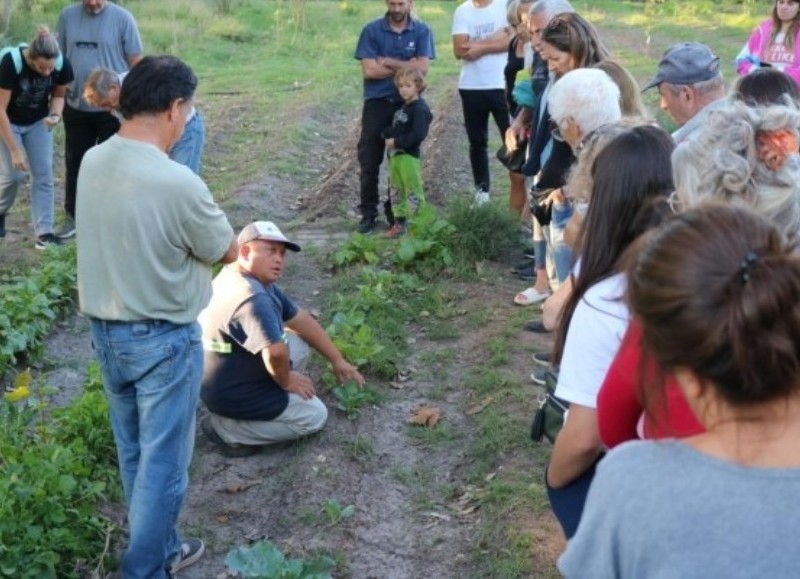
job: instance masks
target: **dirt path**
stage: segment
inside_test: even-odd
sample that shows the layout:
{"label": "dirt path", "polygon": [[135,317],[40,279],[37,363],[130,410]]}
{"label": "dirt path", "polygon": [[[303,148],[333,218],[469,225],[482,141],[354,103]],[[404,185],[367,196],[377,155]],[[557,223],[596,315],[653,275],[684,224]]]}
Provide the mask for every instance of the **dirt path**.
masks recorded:
{"label": "dirt path", "polygon": [[[371,383],[384,399],[351,422],[335,409],[335,400],[328,392],[321,395],[331,411],[328,424],[320,436],[293,445],[267,450],[246,459],[225,459],[199,432],[181,524],[186,535],[202,537],[207,543],[207,555],[180,576],[198,579],[226,577],[224,558],[229,551],[267,537],[293,558],[326,553],[337,558],[337,575],[361,578],[472,577],[481,548],[481,481],[473,480],[471,450],[476,433],[475,394],[465,386],[466,377],[476,368],[488,339],[505,331],[516,312],[509,300],[522,284],[504,273],[503,265],[489,265],[478,284],[454,284],[463,313],[486,308],[492,315],[478,327],[464,315],[455,321],[458,338],[431,341],[420,327],[409,327],[413,353],[397,363],[410,377],[404,384]],[[281,223],[294,222],[293,234],[309,251],[292,256],[282,285],[305,309],[320,310],[331,279],[326,258],[331,249],[349,235],[356,219],[342,210],[357,205],[356,123],[341,126],[341,140],[332,149],[341,153],[326,160],[330,167],[301,208],[297,204],[300,183],[265,176],[237,190],[225,204],[231,222],[238,225],[267,214]],[[424,152],[424,167],[429,199],[440,205],[451,192],[468,190],[470,180],[457,92],[449,86],[436,96],[436,120]],[[48,340],[44,371],[48,383],[57,389],[56,403],[64,403],[79,390],[92,355],[86,320],[77,314],[62,323]],[[552,520],[520,512],[510,524],[544,529],[541,542],[533,548],[530,555],[550,567],[557,549],[550,542]],[[441,408],[443,427],[430,434],[406,424],[411,410],[422,403]],[[327,500],[356,507],[353,517],[333,525],[321,510]],[[507,472],[531,469],[532,457],[507,457]],[[511,356],[511,371],[524,377],[530,370],[522,355]],[[520,349],[542,346],[534,335],[520,335]],[[531,406],[517,404],[516,418],[525,422]]]}

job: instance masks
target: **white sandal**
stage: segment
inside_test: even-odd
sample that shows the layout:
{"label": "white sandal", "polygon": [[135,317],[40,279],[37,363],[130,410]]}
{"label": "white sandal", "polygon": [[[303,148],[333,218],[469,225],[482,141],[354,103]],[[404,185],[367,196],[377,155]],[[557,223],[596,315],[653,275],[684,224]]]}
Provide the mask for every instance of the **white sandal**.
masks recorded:
{"label": "white sandal", "polygon": [[514,303],[521,306],[528,306],[543,302],[545,300],[550,296],[551,292],[549,291],[542,293],[537,290],[533,287],[531,287],[517,294],[514,298]]}

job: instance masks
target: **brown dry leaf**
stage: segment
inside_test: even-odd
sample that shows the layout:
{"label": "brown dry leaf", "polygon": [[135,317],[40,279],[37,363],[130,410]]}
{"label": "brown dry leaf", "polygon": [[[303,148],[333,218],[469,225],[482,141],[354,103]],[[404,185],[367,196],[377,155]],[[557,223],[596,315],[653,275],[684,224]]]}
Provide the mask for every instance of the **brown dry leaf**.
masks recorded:
{"label": "brown dry leaf", "polygon": [[254,480],[244,481],[237,483],[232,483],[228,485],[223,489],[225,493],[233,494],[237,494],[245,491],[255,486],[257,486],[263,483],[263,479],[256,479]]}
{"label": "brown dry leaf", "polygon": [[412,415],[407,422],[423,426],[433,427],[437,424],[441,416],[441,412],[438,408],[422,406],[412,411]]}
{"label": "brown dry leaf", "polygon": [[466,413],[469,415],[473,415],[478,413],[482,411],[490,405],[494,400],[494,396],[487,396],[479,403],[474,405],[467,409]]}
{"label": "brown dry leaf", "polygon": [[221,524],[228,524],[230,521],[230,516],[226,513],[221,513],[215,517],[217,522]]}

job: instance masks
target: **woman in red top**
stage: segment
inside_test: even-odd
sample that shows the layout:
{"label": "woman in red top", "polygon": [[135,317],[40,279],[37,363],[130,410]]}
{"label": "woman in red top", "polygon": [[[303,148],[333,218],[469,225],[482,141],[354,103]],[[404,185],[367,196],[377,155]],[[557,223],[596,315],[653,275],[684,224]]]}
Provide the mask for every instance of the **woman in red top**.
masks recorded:
{"label": "woman in red top", "polygon": [[[687,437],[703,432],[703,428],[692,412],[680,391],[672,374],[664,377],[664,399],[642,401],[640,382],[646,383],[661,379],[656,362],[642,354],[641,345],[642,330],[640,324],[633,320],[624,336],[619,350],[608,371],[597,398],[597,412],[600,437],[604,445],[609,448],[630,440],[645,438]],[[648,413],[643,412],[645,407],[649,409]]]}

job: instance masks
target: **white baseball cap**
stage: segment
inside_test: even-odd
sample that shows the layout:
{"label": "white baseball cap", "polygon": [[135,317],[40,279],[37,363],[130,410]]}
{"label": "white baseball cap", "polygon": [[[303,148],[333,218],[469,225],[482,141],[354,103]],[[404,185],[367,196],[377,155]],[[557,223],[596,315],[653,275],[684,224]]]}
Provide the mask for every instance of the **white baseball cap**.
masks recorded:
{"label": "white baseball cap", "polygon": [[249,224],[243,228],[238,237],[238,243],[241,245],[257,239],[284,243],[287,248],[293,251],[297,252],[301,251],[301,247],[287,238],[273,222],[267,221],[258,221]]}

